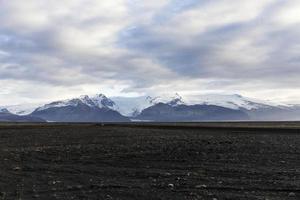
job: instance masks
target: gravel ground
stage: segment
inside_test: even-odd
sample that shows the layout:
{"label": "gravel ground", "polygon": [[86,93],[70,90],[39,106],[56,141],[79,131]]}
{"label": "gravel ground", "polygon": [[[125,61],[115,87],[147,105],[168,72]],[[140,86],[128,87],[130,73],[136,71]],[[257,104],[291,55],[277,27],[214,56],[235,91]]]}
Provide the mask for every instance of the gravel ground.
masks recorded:
{"label": "gravel ground", "polygon": [[0,199],[118,199],[122,200],[133,199],[143,200],[166,199],[174,200],[181,199],[191,200],[195,199],[228,200],[257,199],[268,200],[300,199],[300,136],[298,128],[256,128],[252,124],[251,128],[244,127],[198,127],[194,124],[192,128],[185,128],[185,125],[178,126],[144,126],[80,124],[69,125],[20,125],[0,126]]}

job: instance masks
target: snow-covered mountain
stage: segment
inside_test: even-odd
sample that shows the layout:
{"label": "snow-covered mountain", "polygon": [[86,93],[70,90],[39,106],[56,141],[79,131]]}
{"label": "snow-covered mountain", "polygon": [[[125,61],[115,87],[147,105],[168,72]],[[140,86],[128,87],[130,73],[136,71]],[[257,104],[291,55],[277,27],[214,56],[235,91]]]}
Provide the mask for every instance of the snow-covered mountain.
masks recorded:
{"label": "snow-covered mountain", "polygon": [[284,104],[276,103],[269,101],[265,101],[244,97],[240,95],[235,94],[231,95],[215,94],[200,95],[192,98],[193,99],[186,99],[176,93],[175,95],[165,95],[154,97],[147,96],[137,97],[113,97],[112,100],[116,103],[118,111],[124,115],[129,116],[133,116],[132,113],[138,114],[143,110],[158,103],[164,103],[172,106],[185,105],[212,105],[238,110],[242,109],[245,110],[253,110],[265,108],[287,108],[292,106]]}
{"label": "snow-covered mountain", "polygon": [[191,112],[191,108],[195,108],[199,109],[201,105],[201,109],[210,108],[204,106],[216,106],[234,110],[241,111],[248,115],[250,120],[300,120],[300,107],[298,106],[259,100],[242,96],[237,94],[230,95],[218,94],[213,94],[201,95],[191,98],[183,98],[178,94],[173,95],[164,95],[156,97],[143,96],[143,97],[130,98],[122,97],[112,98],[116,103],[118,111],[122,114],[133,118],[140,117],[143,112],[149,108],[154,106],[160,103],[168,105],[168,106],[184,108],[184,106],[193,106],[197,105],[199,107],[186,107],[186,112]]}
{"label": "snow-covered mountain", "polygon": [[[276,103],[269,101],[263,101],[246,97],[236,94],[231,95],[217,94],[210,94],[194,96],[194,97],[185,98],[176,93],[172,95],[149,96],[131,97],[113,97],[109,98],[102,94],[94,95],[90,96],[86,95],[71,99],[63,100],[45,104],[28,104],[13,106],[4,106],[0,107],[0,110],[7,111],[13,114],[22,115],[27,115],[32,113],[43,112],[50,109],[55,110],[68,107],[68,109],[81,107],[84,111],[91,110],[101,112],[105,110],[113,111],[127,117],[134,118],[142,113],[146,109],[161,103],[176,108],[176,107],[185,106],[216,106],[245,112],[249,116],[251,120],[278,120],[276,119],[296,120],[300,119],[300,108],[299,106]],[[61,110],[59,114],[65,114]],[[80,115],[79,109],[78,111],[78,115]],[[189,112],[191,112],[190,107],[189,108]],[[72,109],[67,111],[71,112]]]}
{"label": "snow-covered mountain", "polygon": [[35,110],[31,114],[30,116],[39,117],[47,121],[58,122],[126,122],[130,120],[126,117],[121,115],[117,110],[116,104],[111,100],[102,94],[91,96],[91,97],[87,95],[81,96],[77,98],[59,101],[53,102],[40,107]]}
{"label": "snow-covered mountain", "polygon": [[36,111],[40,111],[55,107],[59,107],[74,106],[74,107],[79,105],[80,104],[84,104],[90,107],[106,108],[114,110],[117,110],[116,104],[111,100],[104,95],[103,94],[99,94],[97,95],[91,96],[91,97],[87,95],[83,95],[77,98],[64,100],[53,102],[40,107],[36,109]]}

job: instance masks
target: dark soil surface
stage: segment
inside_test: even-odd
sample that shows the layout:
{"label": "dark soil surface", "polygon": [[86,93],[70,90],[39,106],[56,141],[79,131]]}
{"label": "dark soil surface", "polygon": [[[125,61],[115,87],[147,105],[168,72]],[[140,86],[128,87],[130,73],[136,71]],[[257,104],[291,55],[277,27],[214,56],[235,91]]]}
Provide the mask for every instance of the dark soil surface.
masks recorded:
{"label": "dark soil surface", "polygon": [[195,199],[228,200],[254,199],[271,200],[300,199],[300,129],[277,126],[264,128],[251,125],[251,129],[245,125],[241,127],[210,127],[193,125],[189,127],[183,125],[161,126],[157,125],[152,126],[84,124],[70,125],[38,125],[0,125],[0,199],[94,199],[118,199],[122,200],[133,199],[141,200],[146,199],[168,199],[173,200],[184,199],[191,200]]}

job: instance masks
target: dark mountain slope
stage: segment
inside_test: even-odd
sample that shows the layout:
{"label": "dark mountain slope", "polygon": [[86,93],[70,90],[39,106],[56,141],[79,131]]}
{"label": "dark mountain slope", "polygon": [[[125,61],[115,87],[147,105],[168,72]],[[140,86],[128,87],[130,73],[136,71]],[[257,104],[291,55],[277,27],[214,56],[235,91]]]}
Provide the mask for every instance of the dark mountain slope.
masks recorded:
{"label": "dark mountain slope", "polygon": [[155,105],[145,109],[141,112],[142,113],[135,118],[140,120],[163,121],[195,121],[220,120],[248,120],[249,116],[244,112],[240,110],[236,110],[218,106],[210,105],[182,105],[174,106],[167,104],[159,103]]}

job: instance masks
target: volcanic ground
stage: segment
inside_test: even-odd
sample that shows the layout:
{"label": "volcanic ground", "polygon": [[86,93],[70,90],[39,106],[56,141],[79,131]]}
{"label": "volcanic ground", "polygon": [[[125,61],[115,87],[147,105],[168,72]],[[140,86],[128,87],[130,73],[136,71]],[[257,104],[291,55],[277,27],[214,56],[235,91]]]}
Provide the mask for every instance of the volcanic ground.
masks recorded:
{"label": "volcanic ground", "polygon": [[166,199],[175,200],[183,199],[192,200],[201,199],[222,200],[258,199],[267,200],[300,199],[300,129],[297,123],[201,123],[191,124],[4,124],[0,125],[0,199],[88,199],[127,200],[132,199],[143,200]]}

